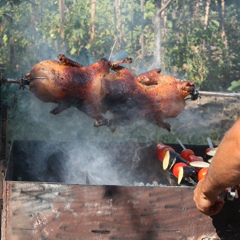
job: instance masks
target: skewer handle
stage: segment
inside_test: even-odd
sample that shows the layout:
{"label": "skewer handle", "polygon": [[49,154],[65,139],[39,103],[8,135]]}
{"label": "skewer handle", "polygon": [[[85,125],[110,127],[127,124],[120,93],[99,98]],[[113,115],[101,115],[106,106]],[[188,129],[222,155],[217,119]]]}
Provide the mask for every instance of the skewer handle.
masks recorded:
{"label": "skewer handle", "polygon": [[176,139],[184,151],[186,148],[183,143],[182,143],[180,139]]}
{"label": "skewer handle", "polygon": [[210,148],[214,148],[213,144],[210,138],[208,137],[207,136],[207,141]]}

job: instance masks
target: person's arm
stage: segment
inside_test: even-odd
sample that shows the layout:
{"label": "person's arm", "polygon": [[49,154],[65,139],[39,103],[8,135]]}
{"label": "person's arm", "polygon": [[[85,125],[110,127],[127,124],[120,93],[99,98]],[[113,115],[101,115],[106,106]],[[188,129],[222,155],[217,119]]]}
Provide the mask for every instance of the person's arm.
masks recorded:
{"label": "person's arm", "polygon": [[237,121],[225,135],[222,140],[218,147],[216,154],[213,158],[207,174],[205,178],[199,181],[194,192],[194,200],[197,207],[201,212],[207,215],[214,215],[218,213],[222,208],[224,201],[218,197],[226,188],[236,186],[240,184],[240,117]]}

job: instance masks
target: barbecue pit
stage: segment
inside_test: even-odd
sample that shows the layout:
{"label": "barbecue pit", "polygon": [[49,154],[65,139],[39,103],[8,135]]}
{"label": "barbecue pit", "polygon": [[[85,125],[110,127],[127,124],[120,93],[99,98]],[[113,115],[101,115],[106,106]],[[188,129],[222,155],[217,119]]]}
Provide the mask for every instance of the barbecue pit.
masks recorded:
{"label": "barbecue pit", "polygon": [[[12,145],[7,165],[6,175],[3,182],[2,239],[110,239],[217,239],[235,239],[239,237],[240,204],[239,199],[228,201],[220,214],[212,218],[208,218],[197,211],[192,200],[193,186],[170,186],[168,172],[162,170],[161,162],[156,159],[154,144],[140,145],[135,143],[117,144],[111,145],[111,151],[114,147],[126,151],[132,147],[139,147],[137,167],[132,169],[130,165],[135,153],[129,153],[129,162],[120,162],[121,154],[115,163],[126,165],[129,170],[121,176],[124,180],[124,174],[138,177],[132,180],[132,185],[116,185],[109,183],[103,184],[94,182],[94,177],[86,172],[80,177],[83,183],[64,183],[63,175],[66,153],[70,143],[38,141],[15,141]],[[49,157],[43,158],[45,169],[33,169],[38,166],[41,159],[41,151],[46,148],[54,149]],[[186,146],[191,148],[196,152],[201,152],[207,146]],[[171,145],[174,149],[178,150],[178,145]],[[88,143],[80,143],[86,148]],[[150,186],[155,180],[158,184]],[[101,147],[106,151],[107,145]]]}
{"label": "barbecue pit", "polygon": [[[95,143],[90,140],[81,142],[60,141],[23,140],[13,141],[8,154],[7,139],[7,107],[1,104],[1,163],[3,167],[4,176],[3,181],[2,240],[15,239],[22,239],[26,240],[39,239],[106,239],[116,240],[125,239],[129,240],[138,239],[200,239],[204,240],[229,239],[239,239],[240,203],[238,197],[231,201],[227,201],[221,213],[211,218],[205,216],[198,212],[192,199],[194,186],[187,184],[177,185],[169,172],[162,169],[162,164],[156,157],[156,142],[142,143],[130,141],[120,142],[107,142]],[[114,175],[108,175],[104,173],[104,180],[99,181],[102,170],[93,173],[91,168],[77,171],[77,181],[73,180],[70,170],[68,177],[64,174],[69,170],[68,162],[69,150],[74,146],[78,146],[76,157],[81,157],[86,165],[92,162],[95,146],[101,149],[101,156],[110,155],[111,158],[104,159],[104,167],[107,171],[114,165]],[[208,146],[202,145],[185,145],[190,148],[198,155],[201,155]],[[168,144],[178,152],[182,149],[180,145]],[[47,155],[43,154],[47,148],[49,150]],[[72,166],[71,170],[78,166]]]}

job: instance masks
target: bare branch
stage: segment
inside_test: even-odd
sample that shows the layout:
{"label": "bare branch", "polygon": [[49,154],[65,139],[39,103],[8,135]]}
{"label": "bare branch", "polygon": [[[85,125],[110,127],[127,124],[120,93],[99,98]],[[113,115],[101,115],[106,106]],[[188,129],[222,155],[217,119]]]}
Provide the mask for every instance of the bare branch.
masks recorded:
{"label": "bare branch", "polygon": [[169,0],[162,8],[157,11],[157,13],[158,15],[168,7],[168,5],[174,0]]}

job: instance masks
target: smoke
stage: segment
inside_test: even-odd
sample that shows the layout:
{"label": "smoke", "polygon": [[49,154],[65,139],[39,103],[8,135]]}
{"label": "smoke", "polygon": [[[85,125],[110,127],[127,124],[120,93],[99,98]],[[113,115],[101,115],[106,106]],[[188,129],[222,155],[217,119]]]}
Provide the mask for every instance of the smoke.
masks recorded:
{"label": "smoke", "polygon": [[[16,115],[10,115],[9,122],[10,139],[13,143],[16,142],[23,153],[23,157],[19,160],[19,154],[15,153],[14,169],[17,171],[15,180],[54,182],[64,182],[70,184],[119,185],[132,185],[136,182],[147,184],[155,181],[159,184],[167,184],[165,173],[160,174],[158,169],[161,169],[160,163],[157,158],[155,146],[157,141],[168,143],[176,143],[177,137],[185,143],[207,144],[206,138],[210,136],[212,130],[213,134],[216,126],[226,120],[228,115],[234,114],[229,107],[234,104],[237,109],[239,108],[237,101],[233,101],[223,104],[222,100],[216,101],[211,99],[207,102],[202,101],[202,105],[198,107],[197,102],[187,101],[187,107],[177,118],[165,120],[172,125],[172,132],[170,133],[141,119],[133,122],[128,122],[124,125],[119,125],[114,133],[107,127],[104,126],[97,128],[93,126],[94,120],[88,117],[83,113],[74,108],[68,109],[57,115],[53,115],[49,113],[57,104],[45,103],[36,98],[29,90],[19,90],[16,85],[15,93],[17,100],[16,104],[10,107],[10,113],[13,107],[17,109]],[[221,139],[223,132],[219,136],[219,142]],[[22,175],[18,172],[22,169]]]}
{"label": "smoke", "polygon": [[[151,144],[154,144],[153,137],[160,132],[165,132],[167,130],[149,131],[149,126],[144,121],[140,121],[128,124],[124,126],[118,126],[114,133],[107,127],[103,126],[96,129],[93,125],[94,120],[74,108],[68,109],[57,115],[53,115],[49,113],[57,104],[45,103],[36,98],[31,92],[26,89],[22,91],[16,87],[16,95],[19,94],[16,106],[12,106],[18,109],[15,115],[9,117],[9,130],[11,142],[17,142],[17,147],[24,153],[22,158],[17,154],[13,165],[15,170],[17,171],[16,180],[52,182],[64,182],[70,184],[81,184],[132,185],[136,182],[148,182],[144,167],[136,172],[138,165],[146,160],[142,151]],[[158,163],[155,150],[155,144],[153,147],[151,161]],[[22,174],[19,173],[19,169],[22,169]]]}
{"label": "smoke", "polygon": [[[123,177],[119,168],[119,164],[114,160],[119,157],[117,151],[108,151],[102,147],[96,145],[92,142],[86,144],[82,144],[78,146],[80,147],[75,147],[68,152],[69,156],[69,159],[65,177],[64,176],[64,181],[68,183],[88,183],[95,185],[106,185],[104,184],[113,185],[131,185],[131,183],[127,177]],[[130,170],[126,169],[125,173]]]}
{"label": "smoke", "polygon": [[[20,168],[18,164],[25,163],[25,170],[22,168],[26,175],[17,174],[15,179],[34,181],[59,181],[71,184],[88,184],[131,185],[136,181],[150,182],[157,179],[159,183],[164,183],[164,179],[159,173],[159,168],[154,168],[158,162],[154,147],[157,141],[176,143],[176,137],[187,143],[192,141],[194,137],[198,143],[204,143],[204,139],[209,136],[209,123],[215,119],[223,117],[210,112],[204,112],[204,108],[200,109],[195,102],[176,118],[167,120],[172,126],[172,132],[169,133],[165,130],[152,125],[141,119],[132,123],[130,122],[122,126],[118,126],[114,134],[106,127],[95,128],[93,125],[94,120],[88,117],[74,108],[70,108],[55,116],[49,113],[56,105],[49,103],[44,103],[39,100],[30,92],[26,89],[21,91],[16,87],[15,92],[16,102],[9,106],[10,110],[15,114],[10,114],[9,125],[10,141],[19,143],[24,158],[15,165]],[[37,52],[34,62],[49,59],[56,59],[59,53],[57,52],[47,44],[41,44]],[[88,52],[86,48],[82,48],[79,55],[68,55],[67,51],[62,51],[61,53],[84,65],[89,65],[95,61],[92,55]],[[110,60],[118,60],[126,57],[127,53],[123,50],[118,52],[114,51]],[[138,74],[147,71],[146,66],[142,62],[135,64],[140,66],[138,70]],[[108,58],[111,53],[106,53],[104,57]],[[198,132],[197,136],[193,133]],[[151,175],[157,171],[155,175]]]}
{"label": "smoke", "polygon": [[[151,142],[143,143],[127,139],[127,140],[119,138],[120,133],[109,139],[106,133],[105,138],[103,133],[110,130],[104,129],[102,133],[90,136],[80,131],[75,135],[70,132],[75,126],[73,120],[69,126],[64,125],[65,121],[58,119],[54,128],[51,121],[46,127],[49,132],[49,138],[45,136],[45,130],[42,137],[37,131],[37,140],[33,138],[33,133],[29,140],[23,139],[19,140],[15,139],[13,142],[12,153],[13,169],[14,175],[12,180],[25,181],[58,182],[63,182],[69,184],[111,185],[118,185],[131,186],[140,182],[144,184],[155,182],[159,184],[168,184],[167,180],[161,170],[161,164],[156,155],[155,144]],[[85,125],[86,132],[94,128],[93,126]],[[31,124],[35,124],[36,118],[30,118]],[[28,132],[30,128],[25,124],[25,131]],[[62,124],[62,132],[57,128]],[[53,138],[54,133],[58,139]],[[77,135],[81,132],[83,135]],[[67,137],[63,138],[64,134]]]}
{"label": "smoke", "polygon": [[207,144],[206,138],[210,136],[211,128],[215,131],[216,123],[222,122],[226,116],[222,110],[224,106],[226,110],[230,111],[228,107],[232,104],[236,104],[237,109],[239,107],[236,101],[229,102],[229,104],[225,105],[221,101],[217,102],[211,99],[200,106],[195,102],[188,101],[186,109],[177,118],[165,120],[172,125],[172,132],[170,133],[141,119],[133,122],[128,122],[124,125],[119,125],[114,133],[107,127],[104,126],[97,128],[93,126],[94,120],[88,117],[83,113],[74,108],[68,109],[57,115],[53,115],[49,113],[57,104],[45,103],[36,98],[29,90],[19,90],[16,86],[17,104],[9,108],[16,108],[17,112],[9,118],[10,139],[18,144],[23,156],[13,151],[14,157],[14,168],[17,172],[15,176],[15,180],[50,182],[63,182],[69,184],[117,185],[121,185],[130,186],[139,183],[148,184],[154,182],[158,184],[167,184],[165,173],[160,173],[161,165],[157,158],[155,146],[157,141],[175,143],[177,138],[181,140],[185,143]]}

